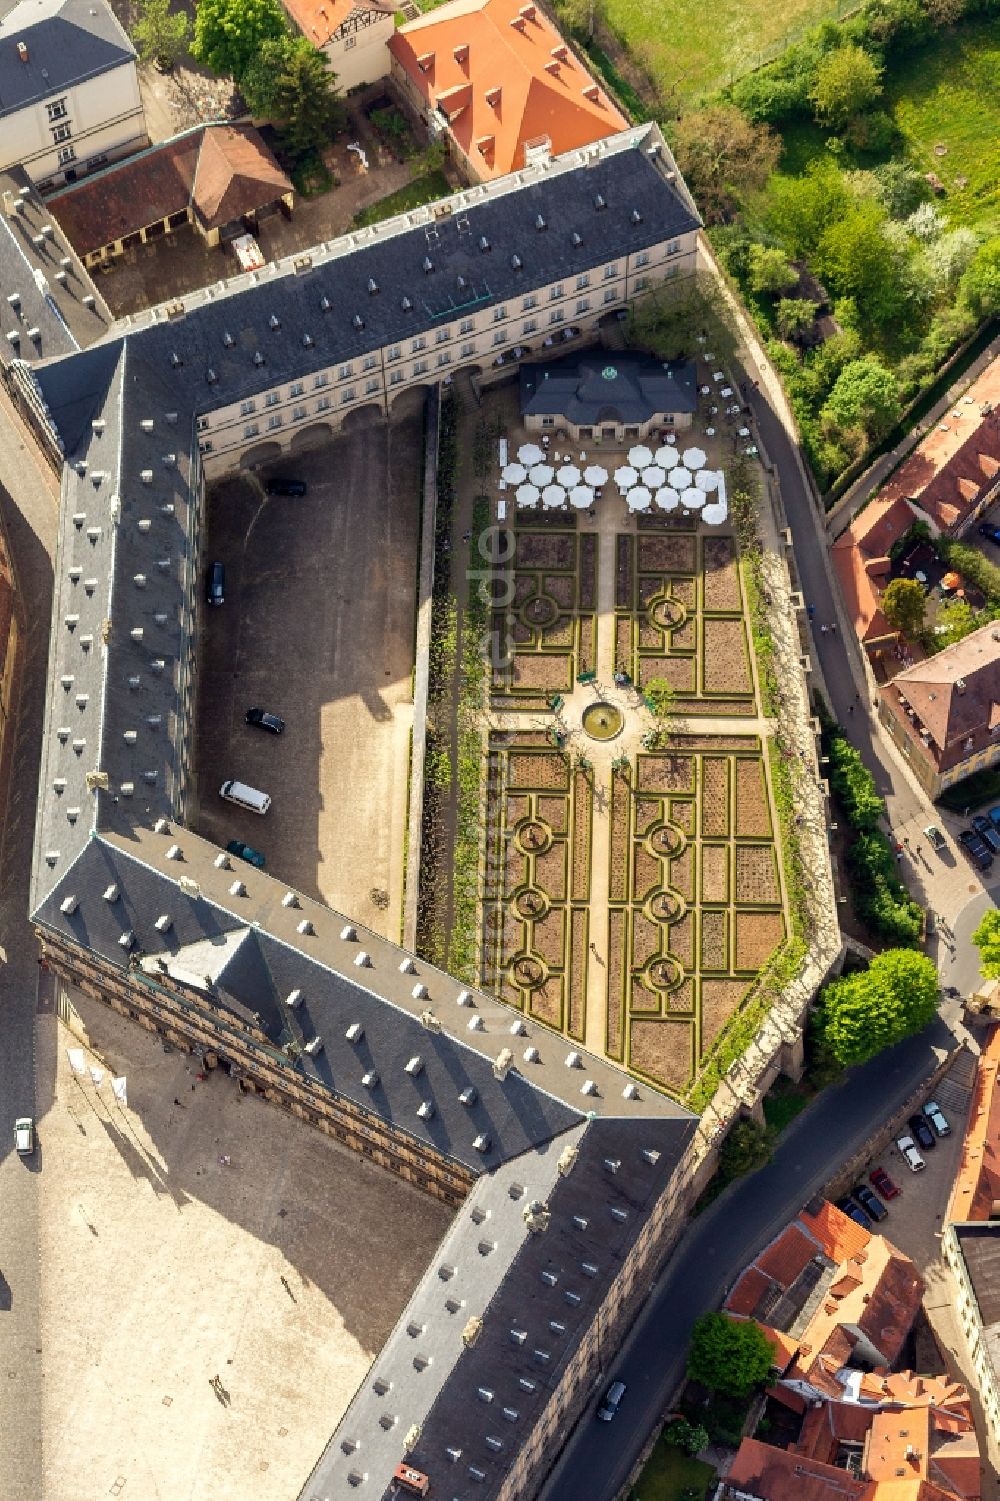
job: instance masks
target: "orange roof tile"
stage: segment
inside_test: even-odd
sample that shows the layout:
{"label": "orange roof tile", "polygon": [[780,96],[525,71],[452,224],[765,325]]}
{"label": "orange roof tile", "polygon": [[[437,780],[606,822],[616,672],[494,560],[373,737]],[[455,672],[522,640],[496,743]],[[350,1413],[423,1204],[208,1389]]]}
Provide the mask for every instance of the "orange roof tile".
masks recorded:
{"label": "orange roof tile", "polygon": [[870,1482],[858,1480],[845,1471],[786,1450],[775,1448],[755,1439],[744,1439],[730,1464],[724,1480],[735,1488],[749,1493],[763,1501],[835,1501],[872,1501],[874,1488]]}
{"label": "orange roof tile", "polygon": [[893,543],[907,531],[917,516],[905,498],[883,496],[870,502],[832,545],[831,557],[847,610],[859,639],[867,645],[896,635],[881,611],[880,601],[882,590],[877,582],[888,572],[887,556]]}
{"label": "orange roof tile", "polygon": [[827,1200],[823,1200],[817,1212],[812,1214],[804,1210],[799,1217],[801,1222],[820,1245],[829,1259],[839,1264],[856,1258],[866,1250],[872,1238],[870,1232],[856,1222]]}
{"label": "orange roof tile", "polygon": [[1000,1088],[997,1083],[1000,1072],[1000,1028],[995,1028],[981,1052],[960,1162],[946,1216],[947,1221],[961,1222],[989,1219],[993,1202],[1000,1199]]}
{"label": "orange roof tile", "polygon": [[257,132],[248,126],[206,126],[198,156],[192,195],[193,207],[207,228],[222,227],[248,210],[271,202],[292,190],[292,185]]}
{"label": "orange roof tile", "polygon": [[392,7],[381,0],[283,0],[286,9],[304,35],[317,46],[321,48],[329,41],[344,22],[354,13],[376,12],[386,14],[392,14]]}
{"label": "orange roof tile", "polygon": [[785,1371],[797,1353],[798,1349],[798,1339],[791,1335],[777,1330],[757,1320],[749,1320],[755,1323],[771,1345],[774,1356],[774,1364],[777,1370],[781,1372]]}
{"label": "orange roof tile", "polygon": [[804,1232],[798,1222],[792,1222],[757,1258],[755,1264],[759,1271],[776,1282],[784,1289],[790,1287],[808,1264],[818,1253],[820,1248],[812,1237]]}
{"label": "orange roof tile", "polygon": [[[447,109],[449,125],[456,142],[484,178],[503,175],[525,166],[525,149],[547,137],[556,156],[628,127],[626,119],[601,89],[539,7],[516,0],[453,0],[398,29],[389,43],[391,54],[431,110],[461,87],[470,91],[461,110]],[[313,1],[295,0],[297,5]]]}
{"label": "orange roof tile", "polygon": [[928,1472],[930,1440],[930,1417],[928,1408],[917,1408],[898,1411],[880,1411],[873,1415],[865,1457],[865,1471],[872,1480],[912,1479],[927,1478]]}
{"label": "orange roof tile", "polygon": [[763,1274],[757,1267],[752,1265],[738,1278],[724,1304],[725,1310],[737,1315],[750,1315],[757,1306],[761,1297],[771,1285],[771,1279]]}

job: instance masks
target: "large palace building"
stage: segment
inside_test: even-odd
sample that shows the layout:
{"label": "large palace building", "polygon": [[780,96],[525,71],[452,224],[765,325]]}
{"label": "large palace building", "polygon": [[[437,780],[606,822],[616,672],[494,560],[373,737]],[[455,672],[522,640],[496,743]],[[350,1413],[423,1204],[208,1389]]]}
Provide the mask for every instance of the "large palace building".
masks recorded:
{"label": "large palace building", "polygon": [[0,266],[15,294],[0,305],[4,378],[64,479],[33,876],[33,917],[43,952],[58,975],[179,1044],[214,1056],[243,1083],[456,1207],[455,1223],[319,1462],[303,1498],[387,1497],[401,1462],[432,1479],[435,1495],[481,1501],[533,1496],[554,1455],[554,1440],[585,1401],[678,1226],[677,1202],[695,1118],[627,1074],[217,848],[185,827],[191,752],[196,606],[206,477],[286,451],[318,424],[330,430],[366,402],[387,413],[397,393],[437,382],[462,366],[490,373],[499,354],[534,351],[560,325],[587,332],[649,285],[694,268],[698,217],[655,126],[644,126],[118,323],[108,323],[83,274],[27,190],[7,193],[0,229]]}

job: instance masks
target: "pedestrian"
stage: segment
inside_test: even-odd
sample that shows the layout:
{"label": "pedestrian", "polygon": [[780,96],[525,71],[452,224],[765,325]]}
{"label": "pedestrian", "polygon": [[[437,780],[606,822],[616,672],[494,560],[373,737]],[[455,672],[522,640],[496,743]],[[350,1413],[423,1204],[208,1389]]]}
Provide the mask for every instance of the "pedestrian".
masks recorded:
{"label": "pedestrian", "polygon": [[922,846],[918,844],[915,848],[915,855],[920,858],[922,854]]}
{"label": "pedestrian", "polygon": [[835,622],[831,622],[829,627],[830,633],[836,634],[837,627]]}
{"label": "pedestrian", "polygon": [[849,715],[853,715],[854,711],[854,704],[850,704],[848,711]]}
{"label": "pedestrian", "polygon": [[471,529],[464,532],[462,536],[462,541],[466,542],[470,541],[472,533]]}
{"label": "pedestrian", "polygon": [[828,627],[825,623],[821,623],[820,630],[821,630],[821,634],[825,635],[828,631]]}

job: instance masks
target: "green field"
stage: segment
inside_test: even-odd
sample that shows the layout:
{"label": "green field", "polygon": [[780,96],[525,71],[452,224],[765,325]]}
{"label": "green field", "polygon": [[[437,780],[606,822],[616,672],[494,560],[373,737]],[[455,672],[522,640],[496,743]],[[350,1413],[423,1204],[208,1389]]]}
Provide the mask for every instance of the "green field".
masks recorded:
{"label": "green field", "polygon": [[676,1447],[667,1444],[660,1438],[632,1493],[631,1501],[703,1501],[715,1476],[712,1466],[696,1458],[689,1457]]}

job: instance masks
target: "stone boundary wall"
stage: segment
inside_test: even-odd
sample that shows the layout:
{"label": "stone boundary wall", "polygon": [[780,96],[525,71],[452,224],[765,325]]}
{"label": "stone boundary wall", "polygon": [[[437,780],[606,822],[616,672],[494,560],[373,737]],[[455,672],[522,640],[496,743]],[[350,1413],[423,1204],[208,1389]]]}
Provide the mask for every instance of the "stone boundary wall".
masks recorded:
{"label": "stone boundary wall", "polygon": [[407,855],[404,876],[403,926],[402,945],[415,953],[419,891],[425,760],[426,722],[428,702],[429,664],[435,560],[435,536],[437,497],[437,473],[441,409],[440,388],[434,385],[429,392],[425,408],[424,474],[423,485],[415,649],[413,712],[407,818]]}

